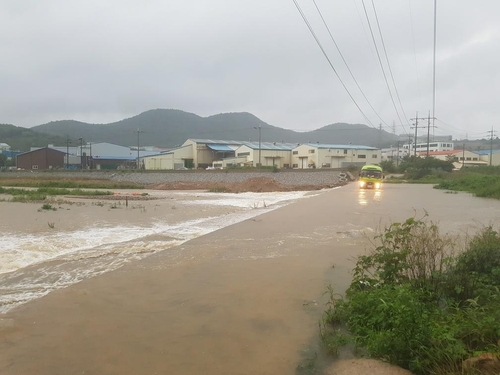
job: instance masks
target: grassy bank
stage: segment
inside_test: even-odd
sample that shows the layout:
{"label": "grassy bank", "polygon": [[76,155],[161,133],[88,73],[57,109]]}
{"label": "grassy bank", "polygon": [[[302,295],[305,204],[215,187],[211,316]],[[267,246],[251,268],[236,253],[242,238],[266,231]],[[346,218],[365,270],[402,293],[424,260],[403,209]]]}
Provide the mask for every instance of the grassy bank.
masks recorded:
{"label": "grassy bank", "polygon": [[446,179],[441,180],[434,188],[448,190],[469,192],[479,197],[484,197],[500,199],[500,174],[487,174],[484,172],[492,172],[490,168],[486,168],[483,173],[480,169],[472,171],[465,171],[457,173],[456,175]]}
{"label": "grassy bank", "polygon": [[[335,295],[330,289],[330,302],[322,323],[321,335],[327,349],[334,353],[341,346],[350,342],[358,349],[373,357],[382,359],[410,370],[416,374],[463,374],[462,361],[482,353],[500,354],[500,235],[490,227],[484,229],[470,240],[463,251],[457,253],[452,239],[440,234],[437,226],[431,222],[411,218],[402,223],[394,223],[378,236],[373,250],[369,254],[358,258],[352,281],[345,298]],[[340,333],[347,328],[348,334]]]}
{"label": "grassy bank", "polygon": [[124,182],[117,182],[109,180],[88,180],[75,178],[75,179],[44,178],[37,177],[30,178],[21,177],[23,178],[0,178],[0,186],[9,187],[55,188],[80,189],[142,189],[145,187],[139,184]]}
{"label": "grassy bank", "polygon": [[23,202],[44,201],[49,196],[98,196],[111,195],[114,193],[107,191],[74,189],[58,188],[53,188],[45,187],[31,190],[16,188],[10,188],[0,187],[0,194],[4,194],[11,195],[12,197],[11,201],[18,202]]}

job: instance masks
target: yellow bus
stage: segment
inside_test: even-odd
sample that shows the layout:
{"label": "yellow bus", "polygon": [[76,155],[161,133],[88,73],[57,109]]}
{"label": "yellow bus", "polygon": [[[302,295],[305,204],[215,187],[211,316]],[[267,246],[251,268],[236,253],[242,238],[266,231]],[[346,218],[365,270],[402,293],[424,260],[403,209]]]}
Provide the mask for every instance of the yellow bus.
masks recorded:
{"label": "yellow bus", "polygon": [[362,167],[359,176],[359,188],[371,188],[378,189],[381,187],[382,181],[384,177],[383,175],[383,171],[381,167],[376,165],[366,165]]}

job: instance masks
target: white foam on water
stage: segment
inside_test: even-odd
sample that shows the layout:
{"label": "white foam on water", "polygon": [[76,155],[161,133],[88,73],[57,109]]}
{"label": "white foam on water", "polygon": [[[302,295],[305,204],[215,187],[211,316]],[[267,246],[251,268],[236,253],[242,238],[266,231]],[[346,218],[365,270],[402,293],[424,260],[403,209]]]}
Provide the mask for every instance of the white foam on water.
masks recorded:
{"label": "white foam on water", "polygon": [[[295,200],[306,196],[306,192],[268,194],[250,193],[238,194],[236,199],[234,194],[208,194],[198,201],[192,201],[186,204],[214,204],[234,206],[245,209],[237,212],[219,216],[191,220],[174,224],[159,222],[147,227],[139,226],[106,226],[102,224],[68,232],[50,232],[33,235],[6,233],[0,238],[0,314],[4,314],[13,308],[36,298],[40,298],[54,290],[66,287],[91,277],[115,270],[131,261],[145,258],[153,253],[173,247],[195,238],[279,208]],[[267,204],[257,207],[253,204],[257,201],[266,201]]]}
{"label": "white foam on water", "polygon": [[304,198],[307,192],[301,191],[296,192],[284,192],[258,193],[248,192],[235,194],[231,193],[207,193],[203,196],[210,199],[206,200],[195,200],[182,202],[183,204],[190,205],[207,205],[230,206],[244,208],[260,208],[270,206],[284,202],[297,199]]}

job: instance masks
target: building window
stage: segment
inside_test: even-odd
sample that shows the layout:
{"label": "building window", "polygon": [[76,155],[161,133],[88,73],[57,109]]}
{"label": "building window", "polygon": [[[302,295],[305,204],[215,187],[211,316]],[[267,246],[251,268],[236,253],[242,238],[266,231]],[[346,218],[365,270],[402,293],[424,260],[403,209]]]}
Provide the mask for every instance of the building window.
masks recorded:
{"label": "building window", "polygon": [[366,155],[364,155],[358,154],[358,158],[363,159],[367,158],[366,157]]}
{"label": "building window", "polygon": [[344,153],[345,155],[348,154],[348,150],[346,149],[344,149]]}
{"label": "building window", "polygon": [[292,168],[298,168],[298,164],[294,164],[293,163]]}
{"label": "building window", "polygon": [[378,156],[377,154],[373,154],[372,157],[373,158],[375,159],[379,157]]}
{"label": "building window", "polygon": [[467,157],[466,160],[469,161],[471,160],[471,157]]}
{"label": "building window", "polygon": [[307,150],[309,151],[307,152],[311,154],[316,152],[315,151],[314,149],[309,149],[311,150]]}
{"label": "building window", "polygon": [[288,164],[284,164],[283,167],[286,168],[290,168],[290,165]]}
{"label": "building window", "polygon": [[473,157],[472,159],[473,161],[477,161],[479,159],[477,157]]}
{"label": "building window", "polygon": [[241,153],[238,153],[237,155],[238,157],[243,156],[249,156],[250,154],[250,152],[245,152]]}
{"label": "building window", "polygon": [[293,155],[297,155],[298,153],[298,151],[293,151],[293,153],[292,151]]}
{"label": "building window", "polygon": [[464,158],[462,157],[460,157],[459,160],[464,160]]}

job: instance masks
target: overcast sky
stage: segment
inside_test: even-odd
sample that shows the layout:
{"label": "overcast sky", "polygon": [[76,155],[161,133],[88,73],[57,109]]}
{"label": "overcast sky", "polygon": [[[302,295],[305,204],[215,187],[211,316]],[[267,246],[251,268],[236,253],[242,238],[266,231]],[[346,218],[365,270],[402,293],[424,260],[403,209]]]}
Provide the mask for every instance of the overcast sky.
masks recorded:
{"label": "overcast sky", "polygon": [[[204,116],[228,112],[250,112],[271,125],[294,130],[312,130],[336,122],[361,123],[369,124],[347,93],[314,40],[292,0],[8,0],[0,0],[0,122],[29,127],[56,120],[67,119],[98,123],[117,121],[153,108],[174,108]],[[418,110],[419,117],[426,117],[432,108],[433,0],[374,0],[392,71],[403,109],[399,106],[380,40],[371,0],[364,0],[394,100],[399,113],[398,117],[384,79],[361,0],[315,0],[351,70],[370,103],[365,100],[345,66],[318,14],[312,0],[297,0],[338,73],[356,102],[374,126],[378,127],[381,122],[384,129],[392,132],[394,121],[397,134],[411,131],[408,126]],[[436,91],[436,134],[452,134],[456,137],[481,138],[500,124],[500,0],[438,0]]]}

